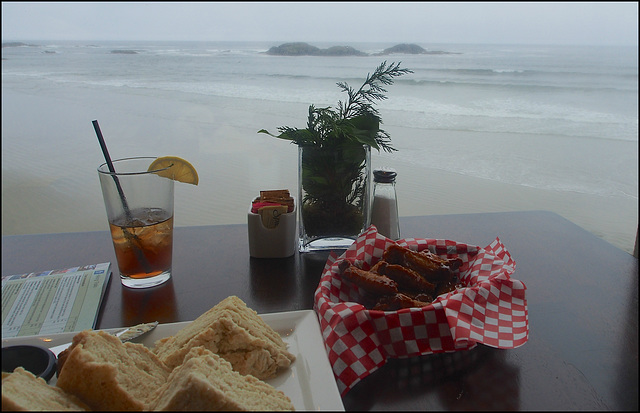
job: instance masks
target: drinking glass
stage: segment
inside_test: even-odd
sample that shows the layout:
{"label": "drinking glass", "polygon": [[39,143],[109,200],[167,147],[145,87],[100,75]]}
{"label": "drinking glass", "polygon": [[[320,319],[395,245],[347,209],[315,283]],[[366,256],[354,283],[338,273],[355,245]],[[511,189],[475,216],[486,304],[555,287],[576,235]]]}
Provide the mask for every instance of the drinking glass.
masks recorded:
{"label": "drinking glass", "polygon": [[99,166],[98,173],[106,209],[109,225],[122,284],[131,288],[146,288],[161,284],[171,279],[172,263],[174,190],[174,180],[157,175],[160,170],[147,171],[148,167],[157,158],[153,157],[138,157],[121,159],[113,161],[113,172],[106,163]]}

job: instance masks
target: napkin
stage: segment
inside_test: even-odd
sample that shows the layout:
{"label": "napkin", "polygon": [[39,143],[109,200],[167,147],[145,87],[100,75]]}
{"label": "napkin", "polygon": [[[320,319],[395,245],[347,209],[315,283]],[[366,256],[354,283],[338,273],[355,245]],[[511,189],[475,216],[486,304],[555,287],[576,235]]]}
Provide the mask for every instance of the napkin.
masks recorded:
{"label": "napkin", "polygon": [[[334,251],[329,255],[314,297],[314,308],[318,315],[325,346],[340,392],[343,396],[361,380],[385,364],[389,358],[402,358],[444,352],[451,352],[471,349],[479,343],[489,346],[504,349],[517,348],[528,341],[528,314],[524,283],[510,277],[515,272],[515,262],[502,242],[498,238],[485,248],[449,240],[409,238],[394,241],[379,234],[372,224],[339,258]],[[339,261],[346,259],[366,270],[380,259],[387,246],[395,242],[416,251],[428,250],[443,257],[450,258],[459,257],[463,262],[457,275],[465,287],[437,297],[432,304],[422,308],[410,308],[387,312],[370,310],[358,303],[359,291],[348,281],[343,282],[338,267]]]}

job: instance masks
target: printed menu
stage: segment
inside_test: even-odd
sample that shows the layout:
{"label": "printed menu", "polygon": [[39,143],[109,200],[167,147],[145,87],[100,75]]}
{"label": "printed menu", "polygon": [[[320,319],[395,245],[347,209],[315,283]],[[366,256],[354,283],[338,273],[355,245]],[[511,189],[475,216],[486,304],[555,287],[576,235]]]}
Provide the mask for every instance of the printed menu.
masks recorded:
{"label": "printed menu", "polygon": [[69,268],[5,276],[2,277],[2,338],[36,335],[44,335],[78,331],[95,328],[98,312],[111,275],[109,262]]}

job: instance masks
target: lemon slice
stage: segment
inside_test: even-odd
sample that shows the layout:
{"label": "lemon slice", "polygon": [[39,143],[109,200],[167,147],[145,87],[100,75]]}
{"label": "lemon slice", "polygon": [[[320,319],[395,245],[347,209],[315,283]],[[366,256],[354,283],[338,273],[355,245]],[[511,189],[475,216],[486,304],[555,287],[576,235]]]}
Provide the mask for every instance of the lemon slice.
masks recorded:
{"label": "lemon slice", "polygon": [[198,185],[199,180],[197,172],[193,166],[187,161],[181,158],[174,156],[166,156],[164,157],[159,157],[152,162],[148,169],[150,171],[163,169],[155,173],[161,176],[169,178],[180,182]]}

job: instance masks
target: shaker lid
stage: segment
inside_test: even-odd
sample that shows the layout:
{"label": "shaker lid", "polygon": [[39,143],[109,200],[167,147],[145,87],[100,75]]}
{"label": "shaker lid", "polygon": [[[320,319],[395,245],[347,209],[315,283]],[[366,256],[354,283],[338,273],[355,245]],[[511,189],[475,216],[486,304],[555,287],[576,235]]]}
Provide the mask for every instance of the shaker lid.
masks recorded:
{"label": "shaker lid", "polygon": [[395,177],[396,179],[397,174],[394,170],[388,169],[379,169],[373,171],[374,179],[375,182],[382,183],[391,183],[395,182]]}

